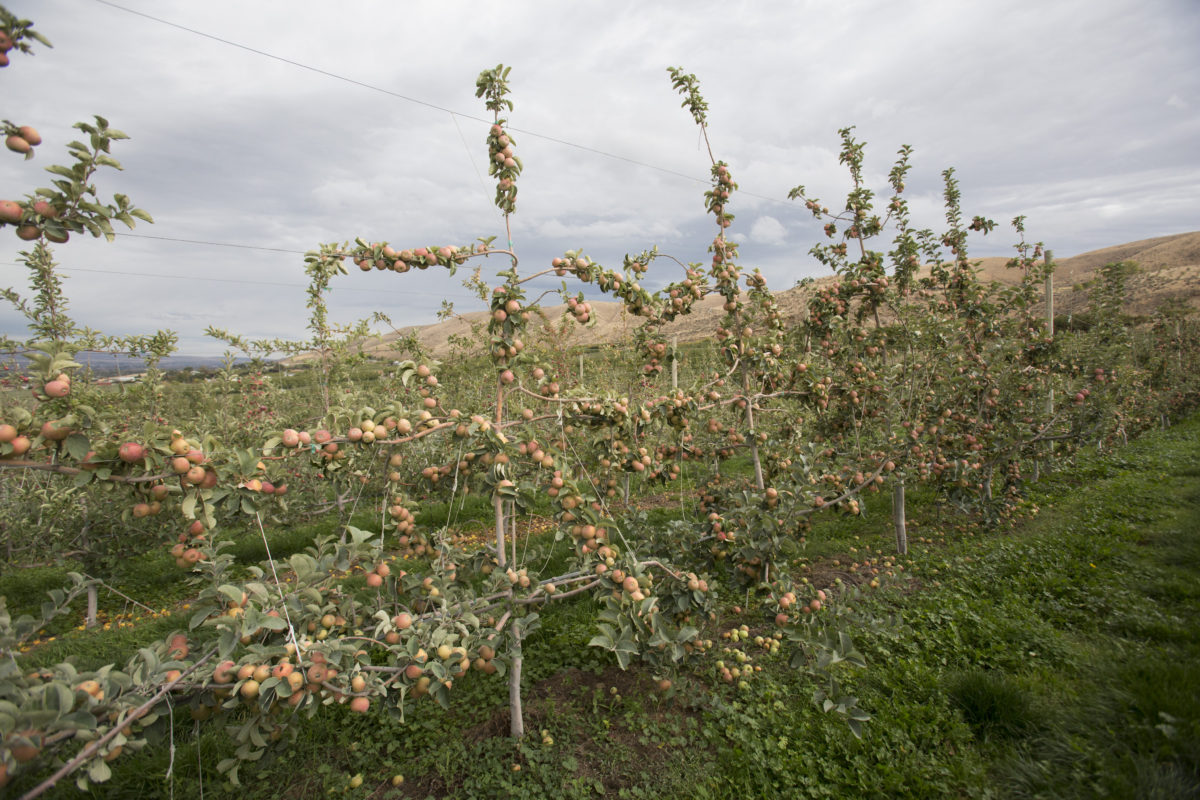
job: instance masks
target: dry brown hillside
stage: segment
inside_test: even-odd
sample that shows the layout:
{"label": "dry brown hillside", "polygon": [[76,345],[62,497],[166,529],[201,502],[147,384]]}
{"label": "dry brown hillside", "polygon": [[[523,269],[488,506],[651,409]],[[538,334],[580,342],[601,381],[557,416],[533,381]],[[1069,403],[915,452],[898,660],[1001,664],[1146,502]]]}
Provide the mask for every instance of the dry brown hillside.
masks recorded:
{"label": "dry brown hillside", "polygon": [[[1131,242],[1064,258],[1058,254],[1055,276],[1056,311],[1061,314],[1076,314],[1087,306],[1086,284],[1100,266],[1117,261],[1135,261],[1140,270],[1128,280],[1129,293],[1128,314],[1149,315],[1170,299],[1179,299],[1194,309],[1200,309],[1200,231]],[[436,324],[410,327],[364,343],[364,351],[382,358],[402,357],[396,346],[397,341],[415,331],[423,348],[438,358],[451,354],[455,337],[475,338],[471,325],[486,326],[486,311],[464,313],[457,318]],[[624,314],[620,303],[591,302],[598,323],[591,329],[569,324],[563,334],[553,334],[564,346],[610,344],[624,342],[640,321]],[[684,343],[708,337],[722,313],[720,297],[710,297],[697,304],[692,313],[667,326],[666,333]],[[801,316],[809,288],[798,287],[779,292],[776,299],[785,316],[793,320]],[[1016,274],[1006,268],[1008,258],[990,257],[977,260],[982,279],[1014,282]],[[546,324],[556,328],[566,309],[564,305],[545,307]],[[305,355],[288,361],[303,361]]]}

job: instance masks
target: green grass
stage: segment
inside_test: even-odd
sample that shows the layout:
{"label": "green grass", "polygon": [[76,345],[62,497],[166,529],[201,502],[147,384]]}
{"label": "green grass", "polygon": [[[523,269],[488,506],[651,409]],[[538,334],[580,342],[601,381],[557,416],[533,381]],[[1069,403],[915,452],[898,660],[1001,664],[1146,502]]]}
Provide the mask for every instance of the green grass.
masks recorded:
{"label": "green grass", "polygon": [[[81,594],[72,604],[68,613],[54,619],[43,630],[25,661],[31,666],[49,665],[71,657],[78,667],[92,669],[110,663],[122,664],[139,647],[167,636],[171,631],[187,628],[187,613],[181,608],[197,591],[164,547],[151,550],[122,563],[118,575],[105,581],[97,590],[98,628],[82,629],[86,618],[86,600]],[[280,560],[311,545],[316,537],[336,531],[336,522],[322,522],[269,531],[266,544],[257,529],[231,533],[232,546],[227,550],[243,568],[265,561],[269,543],[271,555]],[[33,612],[47,599],[47,591],[65,586],[68,571],[88,574],[83,564],[71,559],[59,564],[12,570],[0,578],[0,591],[14,617]],[[360,517],[351,522],[365,526],[371,523]]]}
{"label": "green grass", "polygon": [[953,706],[959,710],[976,735],[984,740],[990,737],[1015,738],[1026,733],[1036,725],[1036,716],[1031,703],[1029,691],[1006,673],[977,669],[951,676],[946,684],[946,692]]}
{"label": "green grass", "polygon": [[[812,704],[813,679],[789,667],[787,655],[751,654],[762,670],[742,688],[716,680],[712,660],[731,656],[720,651],[677,676],[669,696],[653,690],[654,675],[638,667],[622,673],[603,652],[589,647],[592,612],[586,599],[552,606],[526,648],[525,723],[531,735],[519,744],[508,739],[504,681],[472,673],[457,683],[449,712],[423,701],[410,704],[403,726],[378,713],[356,716],[337,706],[290,728],[276,751],[242,771],[244,788],[223,785],[213,766],[233,751],[220,724],[193,726],[186,709],[176,709],[174,762],[164,745],[115,761],[113,781],[91,790],[94,797],[201,796],[217,798],[417,797],[628,798],[862,797],[1171,798],[1200,796],[1200,417],[1166,431],[1152,433],[1113,454],[1089,455],[1031,488],[1027,518],[997,529],[935,507],[931,495],[910,490],[911,556],[898,562],[906,569],[877,590],[842,593],[852,618],[888,620],[885,624],[851,629],[871,666],[843,674],[844,686],[873,716],[859,740],[836,715],[822,713]],[[868,497],[864,518],[825,518],[814,527],[796,573],[820,581],[845,572],[845,562],[893,550],[887,496]],[[44,652],[93,661],[165,632],[151,626],[59,641]],[[727,592],[720,620],[706,635],[743,623],[770,631],[760,599]],[[32,571],[3,582],[34,598],[51,578]],[[273,534],[272,553],[278,557],[314,534],[309,530]],[[240,559],[254,560],[263,544],[249,537],[238,545]],[[646,524],[665,525],[678,511],[651,510]],[[487,516],[488,506],[468,503],[460,518]],[[350,777],[362,773],[364,785],[347,792]],[[153,586],[157,569],[147,565],[142,580]],[[407,780],[394,791],[387,780],[400,772]],[[427,508],[430,521],[450,509]]]}

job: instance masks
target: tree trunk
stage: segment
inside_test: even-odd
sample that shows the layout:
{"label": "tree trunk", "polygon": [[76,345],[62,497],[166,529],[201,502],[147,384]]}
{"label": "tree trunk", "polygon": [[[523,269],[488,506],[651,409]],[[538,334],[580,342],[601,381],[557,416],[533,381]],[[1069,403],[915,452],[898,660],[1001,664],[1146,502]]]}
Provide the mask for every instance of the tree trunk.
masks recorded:
{"label": "tree trunk", "polygon": [[517,620],[513,620],[510,628],[513,639],[513,644],[511,648],[511,662],[509,672],[510,736],[517,739],[523,738],[524,732],[521,687],[521,678],[523,661],[521,635]]}
{"label": "tree trunk", "polygon": [[[95,627],[97,623],[98,607],[98,586],[94,583],[88,586],[86,595],[87,605],[85,623],[85,627],[90,628]],[[89,537],[90,523],[87,519],[86,505],[85,508],[85,521],[81,533],[80,539],[82,548],[85,552],[89,550]]]}
{"label": "tree trunk", "polygon": [[743,362],[742,369],[742,381],[743,397],[746,404],[745,415],[750,451],[753,464],[756,488],[761,491],[765,488],[761,460],[758,447],[758,441],[753,410],[755,402],[750,394],[750,379],[747,366]]}
{"label": "tree trunk", "polygon": [[905,487],[903,479],[898,479],[894,485],[893,490],[893,519],[896,538],[897,552],[902,555],[907,554],[906,516],[905,511]]}
{"label": "tree trunk", "polygon": [[87,608],[85,624],[89,628],[95,627],[97,623],[98,605],[98,586],[94,584],[87,586]]}
{"label": "tree trunk", "polygon": [[505,536],[505,525],[504,502],[503,498],[497,493],[493,499],[495,527],[495,548],[498,565],[501,570],[505,569],[507,565],[507,559],[504,540]]}
{"label": "tree trunk", "polygon": [[750,449],[754,470],[755,483],[757,490],[762,491],[765,487],[761,459],[759,454],[757,433],[754,428],[753,404],[751,399],[747,398],[746,417],[750,435]]}

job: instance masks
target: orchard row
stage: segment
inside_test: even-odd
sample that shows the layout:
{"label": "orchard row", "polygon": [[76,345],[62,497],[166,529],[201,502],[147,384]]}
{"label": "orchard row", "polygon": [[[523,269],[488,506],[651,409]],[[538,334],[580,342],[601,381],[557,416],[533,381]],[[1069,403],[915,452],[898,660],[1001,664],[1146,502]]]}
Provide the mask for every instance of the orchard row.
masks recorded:
{"label": "orchard row", "polygon": [[[712,641],[701,635],[723,586],[765,595],[779,633],[762,646],[795,648],[794,665],[829,678],[830,663],[855,660],[849,636],[827,638],[826,609],[838,599],[814,594],[789,574],[789,558],[817,513],[859,513],[861,493],[925,482],[950,502],[1003,516],[1035,464],[1066,465],[1077,447],[1126,435],[1196,399],[1195,329],[1166,319],[1150,331],[1131,332],[1112,303],[1100,304],[1094,336],[1054,335],[1041,309],[1053,261],[1039,246],[1018,245],[1015,287],[982,285],[967,258],[967,234],[995,227],[979,217],[964,226],[953,173],[946,173],[947,232],[913,231],[903,194],[907,149],[890,175],[893,194],[881,215],[862,179],[862,146],[843,130],[843,153],[853,185],[840,212],[795,190],[830,238],[813,252],[837,274],[811,291],[805,320],[788,325],[761,273],[745,267],[727,234],[736,187],[729,165],[714,160],[704,206],[716,225],[711,264],[683,264],[681,278],[642,285],[667,259],[653,248],[610,270],[574,250],[525,275],[514,250],[493,248],[488,237],[467,245],[407,246],[363,240],[322,246],[307,255],[311,340],[284,345],[222,336],[253,354],[285,348],[313,353],[315,390],[282,387],[282,379],[228,373],[187,409],[176,408],[156,368],[140,386],[120,395],[80,380],[79,354],[97,343],[70,321],[49,248],[52,230],[109,234],[111,220],[149,219],[122,197],[99,203],[89,179],[120,135],[99,119],[52,186],[0,207],[0,225],[38,228],[37,247],[21,256],[31,272],[33,299],[8,298],[30,318],[31,340],[12,344],[28,357],[30,393],[10,392],[0,413],[0,474],[19,514],[38,498],[20,487],[59,492],[102,551],[108,538],[168,549],[197,591],[188,628],[134,654],[121,667],[81,673],[70,664],[0,675],[1,784],[59,769],[32,789],[34,796],[70,773],[82,785],[107,779],[109,761],[144,745],[166,701],[188,704],[199,721],[238,709],[237,754],[220,767],[235,782],[242,762],[256,760],[293,718],[341,702],[362,713],[380,705],[399,718],[406,702],[426,694],[442,704],[468,671],[508,676],[513,736],[524,735],[521,696],[522,644],[540,626],[539,607],[558,601],[588,602],[595,615],[594,646],[608,650],[622,667],[641,660],[664,681],[684,663],[711,658]],[[488,368],[416,357],[375,382],[354,378],[359,327],[342,332],[329,322],[323,295],[350,263],[365,271],[451,270],[490,254],[508,260],[493,286],[477,281],[491,313],[471,337]],[[585,385],[576,381],[527,286],[547,275],[580,282],[561,292],[573,325],[596,324],[583,288],[614,298],[638,321],[635,364]],[[378,511],[381,525],[369,531],[353,526],[286,560],[242,571],[229,553],[229,531],[282,523],[323,504],[347,516],[360,502]],[[494,116],[485,141],[504,225],[515,210],[521,166],[508,125],[508,69],[483,71],[476,90]],[[624,503],[630,483],[672,482],[694,479],[701,509],[667,531],[646,528]],[[680,382],[678,355],[662,328],[716,292],[726,313],[712,333],[713,358]],[[486,546],[466,545],[449,528],[418,526],[419,505],[436,496],[454,504],[470,494],[488,499],[495,521]],[[80,577],[36,617],[0,624],[0,649],[18,665],[23,642],[95,585]],[[557,532],[516,548],[515,519],[547,503]],[[707,139],[707,111],[694,77],[672,69],[672,79]],[[171,338],[162,332],[134,344],[160,358]],[[721,465],[746,458],[754,477],[732,480]],[[831,704],[857,725],[866,715],[848,700]],[[886,230],[895,238],[887,254],[867,249]],[[1096,296],[1121,292],[1118,279],[1107,272]],[[837,659],[808,657],[818,639]]]}

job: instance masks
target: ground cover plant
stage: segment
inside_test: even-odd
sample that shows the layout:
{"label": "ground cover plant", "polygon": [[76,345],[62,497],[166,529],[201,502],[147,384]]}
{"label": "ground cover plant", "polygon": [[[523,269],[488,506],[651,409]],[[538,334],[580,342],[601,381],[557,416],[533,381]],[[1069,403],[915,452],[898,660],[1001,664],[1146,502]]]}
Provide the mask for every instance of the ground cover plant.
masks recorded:
{"label": "ground cover plant", "polygon": [[[1196,654],[1196,533],[1200,519],[1200,421],[1194,418],[1107,455],[1089,454],[1075,474],[1057,473],[1037,485],[1019,519],[993,534],[977,521],[940,523],[932,497],[911,496],[911,554],[889,559],[891,533],[883,501],[852,525],[815,526],[821,540],[792,566],[798,578],[844,593],[861,624],[855,639],[872,666],[854,679],[853,688],[873,717],[860,738],[810,705],[811,683],[770,650],[774,627],[764,597],[749,605],[729,597],[706,632],[716,643],[710,658],[685,671],[663,692],[646,669],[620,670],[601,651],[585,646],[591,632],[586,608],[564,604],[544,625],[555,634],[532,642],[526,706],[537,733],[518,743],[507,737],[506,690],[477,676],[466,677],[448,712],[417,704],[402,725],[377,711],[360,718],[323,714],[300,726],[296,740],[266,758],[238,794],[274,798],[285,783],[291,796],[408,796],[729,797],[770,792],[788,796],[925,796],[1188,797],[1200,789]],[[213,761],[235,747],[222,730],[197,726],[185,706],[176,710],[176,755],[159,746],[114,763],[115,776],[96,796],[134,796],[160,792],[169,766],[175,796],[222,796]],[[736,664],[739,653],[762,670],[746,681],[726,682],[717,663]],[[895,566],[873,591],[862,564],[894,562]],[[1176,502],[1157,502],[1164,482],[1177,487]]]}
{"label": "ground cover plant", "polygon": [[[0,408],[0,479],[10,556],[17,565],[37,551],[41,570],[8,578],[0,630],[0,785],[29,798],[52,791],[149,791],[197,766],[194,787],[289,779],[297,796],[332,788],[411,791],[341,772],[353,753],[399,766],[432,794],[642,792],[645,765],[661,765],[660,792],[705,774],[710,791],[822,791],[865,776],[847,766],[874,740],[887,787],[916,793],[981,786],[987,748],[956,759],[973,742],[1025,741],[1040,730],[1036,698],[1021,702],[1030,663],[1074,664],[1059,626],[1088,627],[1106,608],[1073,573],[1051,572],[1021,595],[1035,570],[977,556],[954,541],[1002,550],[1038,495],[1025,476],[1050,468],[1065,481],[1087,472],[1082,447],[1109,448],[1192,407],[1197,396],[1197,326],[1176,317],[1136,331],[1120,315],[1127,267],[1112,264],[1095,286],[1089,329],[1058,334],[1041,304],[1054,264],[1041,244],[1017,243],[1016,286],[982,285],[967,256],[968,236],[993,231],[990,219],[965,219],[952,169],[945,172],[946,231],[913,230],[903,195],[909,150],[900,151],[885,204],[863,183],[864,146],[846,128],[841,156],[852,185],[840,210],[794,190],[830,240],[814,250],[838,278],[812,297],[805,324],[787,329],[762,274],[745,266],[728,233],[737,186],[731,167],[709,152],[711,183],[702,204],[715,223],[711,264],[684,264],[650,246],[610,270],[575,249],[532,271],[520,263],[510,228],[522,166],[505,115],[514,109],[506,67],[481,72],[476,93],[494,117],[486,142],[503,234],[456,245],[355,240],[320,245],[307,255],[309,340],[255,343],[223,330],[210,333],[252,357],[248,370],[229,364],[215,383],[172,387],[155,363],[174,348],[171,332],[114,340],[72,322],[50,245],[151,217],[120,195],[103,202],[91,180],[124,135],[102,118],[83,124],[52,184],[3,204],[0,226],[26,241],[32,296],[4,295],[29,321],[30,339],[4,343],[27,364]],[[439,363],[421,354],[389,370],[370,370],[355,347],[367,328],[330,321],[324,296],[353,266],[366,273],[458,268],[486,257],[503,264],[495,276],[471,278],[490,314],[474,332],[480,360]],[[530,281],[553,275],[575,325],[595,324],[583,287],[617,298],[638,321],[631,358],[589,372],[546,348]],[[152,362],[143,383],[124,393],[91,385],[77,356],[94,351],[138,353]],[[661,330],[709,294],[723,302],[711,349],[681,355]],[[941,593],[990,564],[1013,588],[999,596],[1014,623]],[[265,365],[270,352],[312,352],[311,381],[276,382]],[[708,110],[695,77],[673,67],[668,76],[708,144]],[[1189,781],[1186,753],[1165,772],[1138,750],[1129,761],[1165,786]],[[883,703],[899,662],[927,708]],[[812,740],[834,748],[827,775],[796,772]],[[41,142],[35,130],[4,122],[12,151],[25,154]],[[1033,750],[1010,753],[1012,774],[1058,762]],[[934,663],[904,639],[905,624],[932,632]],[[25,52],[31,24],[3,14],[5,34]],[[1188,743],[1186,714],[1157,722]],[[1119,548],[1110,517],[1083,517]],[[1056,564],[1030,543],[1017,559]],[[921,722],[920,735],[892,723],[909,715]],[[869,249],[886,234],[891,250]]]}

